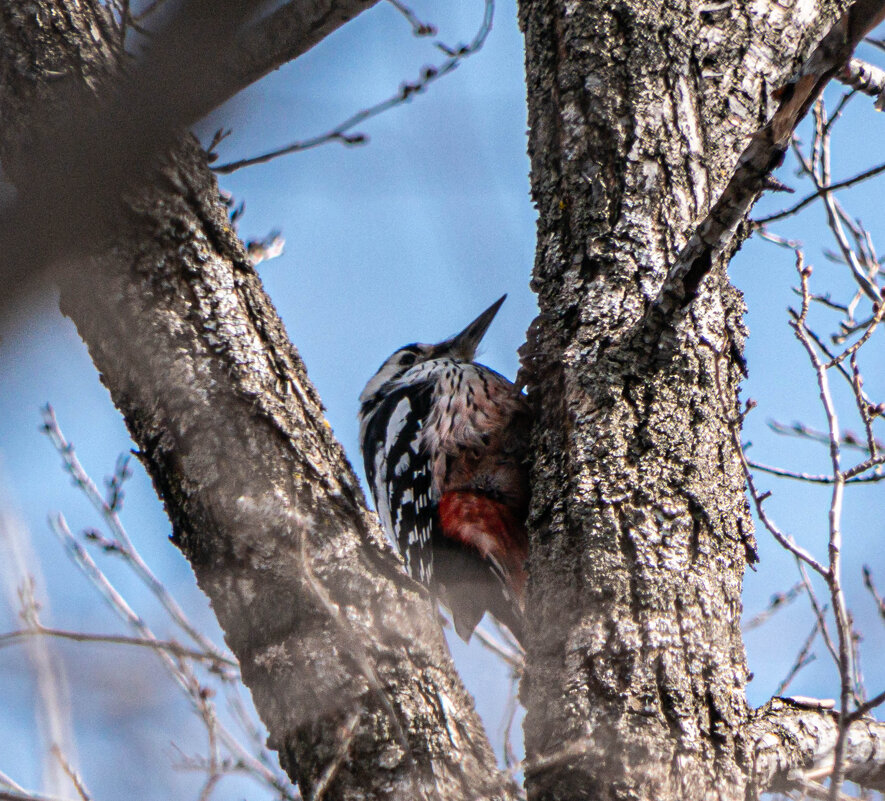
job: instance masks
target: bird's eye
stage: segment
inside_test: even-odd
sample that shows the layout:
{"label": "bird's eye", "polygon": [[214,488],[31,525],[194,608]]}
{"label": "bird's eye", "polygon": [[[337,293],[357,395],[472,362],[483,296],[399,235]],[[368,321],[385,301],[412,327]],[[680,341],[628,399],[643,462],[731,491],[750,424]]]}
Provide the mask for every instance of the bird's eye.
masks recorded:
{"label": "bird's eye", "polygon": [[399,361],[399,365],[406,366],[414,364],[417,356],[413,353],[409,352],[405,352],[400,356]]}

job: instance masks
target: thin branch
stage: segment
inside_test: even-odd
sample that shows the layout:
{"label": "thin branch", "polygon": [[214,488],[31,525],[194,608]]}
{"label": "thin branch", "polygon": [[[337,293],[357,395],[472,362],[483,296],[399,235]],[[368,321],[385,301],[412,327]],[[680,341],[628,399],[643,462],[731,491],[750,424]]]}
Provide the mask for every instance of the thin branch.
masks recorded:
{"label": "thin branch", "polygon": [[519,762],[512,744],[512,729],[519,706],[518,689],[519,677],[515,672],[512,676],[503,718],[500,729],[503,741],[503,748],[505,765],[514,777],[519,766]]}
{"label": "thin branch", "polygon": [[163,650],[178,658],[189,658],[215,665],[220,664],[235,670],[239,668],[235,660],[217,656],[213,654],[184,647],[173,641],[166,641],[157,639],[129,637],[121,635],[96,634],[50,628],[40,625],[35,628],[21,629],[0,634],[0,648],[18,643],[30,637],[41,636],[87,643],[112,644],[128,645]]}
{"label": "thin branch", "polygon": [[772,493],[759,493],[756,487],[752,472],[738,440],[737,449],[744,469],[745,479],[759,519],[780,545],[826,579],[828,570],[805,549],[796,543],[791,536],[784,534],[768,515],[764,507],[764,502]]}
{"label": "thin branch", "polygon": [[[880,454],[865,461],[845,471],[843,475],[847,483],[859,476],[863,473],[874,468],[885,464],[885,454]],[[882,473],[869,478],[877,480],[885,477]]]}
{"label": "thin branch", "polygon": [[866,438],[866,449],[871,459],[877,457],[879,452],[877,439],[874,434],[873,427],[874,422],[881,412],[881,405],[875,406],[867,402],[863,389],[863,377],[860,371],[857,352],[851,354],[850,365],[852,376],[852,387],[856,406],[862,421]]}
{"label": "thin branch", "polygon": [[775,594],[771,599],[767,607],[748,621],[742,626],[742,630],[745,632],[755,629],[767,622],[775,613],[791,604],[804,591],[804,584],[801,580],[788,590]]}
{"label": "thin branch", "polygon": [[827,606],[821,605],[818,600],[809,576],[803,564],[797,560],[797,565],[818,625],[822,638],[827,649],[837,667],[839,663],[839,658],[838,651],[830,633],[826,618]]}
{"label": "thin branch", "polygon": [[[59,514],[50,520],[51,527],[75,562],[116,614],[144,639],[153,640],[158,639],[141,618],[133,611],[71,532],[63,515]],[[189,700],[195,712],[208,728],[213,725],[216,718],[211,700],[186,661],[175,658],[168,652],[162,649],[154,649],[161,662]],[[234,735],[223,726],[218,725],[218,736],[228,750],[250,768],[252,772],[287,798],[294,798],[287,786],[274,771],[246,751]]]}
{"label": "thin branch", "polygon": [[762,226],[793,215],[814,201],[828,193],[849,187],[885,172],[885,162],[851,177],[827,186],[822,186],[789,208],[773,214],[752,221],[755,226]]}
{"label": "thin branch", "polygon": [[462,61],[480,50],[491,30],[494,11],[494,0],[485,0],[485,9],[482,22],[472,41],[468,44],[452,48],[440,42],[435,43],[436,47],[448,55],[448,59],[436,66],[425,66],[421,71],[419,79],[413,82],[403,82],[395,94],[380,102],[356,113],[326,132],[256,156],[212,167],[217,174],[228,174],[245,167],[261,164],[286,155],[311,149],[332,142],[338,142],[349,147],[368,143],[368,136],[363,133],[349,133],[352,129],[364,122],[408,101],[417,94],[423,93],[431,84],[455,70]]}
{"label": "thin branch", "polygon": [[54,744],[51,750],[65,773],[68,777],[78,793],[82,801],[91,801],[91,795],[88,791],[82,778],[78,772],[63,754],[61,749],[58,744]]}
{"label": "thin branch", "polygon": [[874,307],[874,314],[862,336],[854,343],[841,353],[832,358],[826,366],[828,369],[832,367],[836,366],[857,352],[870,338],[885,314],[885,302],[883,304],[880,289],[880,296]]}
{"label": "thin branch", "polygon": [[184,612],[162,583],[153,573],[135,548],[118,515],[119,504],[122,499],[119,487],[123,480],[110,482],[111,498],[107,500],[98,489],[77,458],[74,447],[63,434],[52,406],[48,403],[43,410],[43,430],[63,459],[66,469],[71,475],[75,483],[106,522],[116,540],[111,547],[105,546],[106,550],[117,553],[125,559],[160,602],[175,622],[202,650],[215,657],[218,665],[233,661],[191,623]]}
{"label": "thin branch", "polygon": [[864,565],[862,569],[863,581],[864,585],[869,591],[875,600],[880,615],[885,621],[885,599],[879,593],[873,581],[872,573],[868,565]]}
{"label": "thin branch", "polygon": [[809,652],[820,629],[820,620],[816,618],[813,628],[802,645],[798,653],[793,665],[787,675],[778,686],[773,695],[776,697],[782,696],[793,680],[803,668],[815,660],[815,655]]}
{"label": "thin branch", "polygon": [[[786,469],[770,466],[754,461],[748,461],[749,465],[753,469],[776,476],[804,482],[829,485],[834,483],[835,479],[830,475],[809,474],[791,471]],[[875,460],[869,460],[856,468],[846,472],[843,477],[845,484],[868,483],[875,483],[885,480],[885,474],[878,474],[870,476],[861,476],[857,474],[864,472],[877,464],[885,463],[885,458],[880,457]]]}
{"label": "thin branch", "polygon": [[22,786],[17,783],[10,777],[1,771],[0,772],[0,784],[5,785],[13,790],[20,793],[25,794],[26,790]]}
{"label": "thin branch", "polygon": [[[63,664],[47,640],[30,639],[24,649],[34,674],[36,710],[40,725],[42,746],[40,750],[46,778],[44,789],[53,794],[67,794],[72,788],[57,760],[48,758],[52,747],[57,746],[71,753],[76,753],[76,747],[67,677]],[[27,630],[41,627],[40,613],[43,606],[38,598],[37,587],[46,586],[38,556],[33,550],[30,533],[25,525],[10,510],[0,509],[0,547],[3,551],[1,576],[9,591],[13,589],[19,605],[19,616]],[[4,498],[0,497],[0,508],[4,505]]]}
{"label": "thin branch", "polygon": [[861,705],[845,719],[848,724],[849,724],[861,718],[868,713],[885,702],[885,690],[873,698]]}
{"label": "thin branch", "polygon": [[412,29],[413,35],[417,37],[423,37],[436,35],[438,28],[433,24],[422,22],[412,9],[399,0],[387,0],[409,23]]}
{"label": "thin branch", "polygon": [[873,301],[877,301],[881,298],[880,290],[865,273],[844,232],[843,225],[843,217],[833,194],[829,172],[829,160],[830,156],[829,143],[829,134],[825,128],[825,111],[822,103],[815,103],[814,117],[815,123],[815,138],[814,153],[810,159],[805,156],[796,138],[792,140],[792,147],[805,173],[810,177],[818,192],[822,193],[829,226],[845,261],[862,291]]}
{"label": "thin branch", "polygon": [[[840,686],[839,732],[834,751],[834,764],[830,787],[830,801],[837,801],[845,775],[845,741],[848,725],[846,718],[852,695],[851,679],[854,674],[851,643],[851,628],[841,580],[842,539],[841,520],[845,481],[841,467],[840,432],[837,411],[831,395],[827,371],[832,365],[826,365],[820,359],[808,332],[807,317],[810,300],[809,282],[811,270],[803,267],[801,260],[797,260],[797,268],[801,283],[803,299],[802,307],[797,319],[791,322],[794,331],[807,353],[816,374],[821,402],[826,415],[830,440],[830,455],[834,479],[829,512],[829,564],[826,578],[835,617],[838,642],[838,659]],[[822,104],[818,103],[815,118],[819,128],[823,120]],[[825,158],[829,152],[824,149]],[[826,163],[822,169],[828,170]]]}
{"label": "thin branch", "polygon": [[[835,360],[835,367],[839,373],[852,388],[854,388],[854,379],[849,369],[837,359],[837,355],[830,349],[820,336],[810,329],[807,329],[808,336],[812,339],[815,344],[828,359]],[[840,432],[840,442],[847,439],[851,439],[854,435],[847,431],[845,432]],[[829,444],[829,434],[822,432],[822,438],[820,441],[824,444]],[[871,407],[875,407],[872,402],[864,393],[861,396],[864,402]],[[797,319],[797,315],[794,310],[790,309],[789,312],[793,319]]]}

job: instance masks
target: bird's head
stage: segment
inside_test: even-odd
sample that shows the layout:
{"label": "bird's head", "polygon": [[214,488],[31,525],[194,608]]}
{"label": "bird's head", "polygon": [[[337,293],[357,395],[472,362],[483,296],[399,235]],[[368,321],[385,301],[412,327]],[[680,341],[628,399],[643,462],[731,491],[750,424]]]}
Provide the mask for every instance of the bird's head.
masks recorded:
{"label": "bird's head", "polygon": [[449,359],[462,362],[469,362],[473,360],[478,346],[496,314],[506,298],[505,294],[481,314],[459,333],[437,344],[410,344],[394,352],[382,365],[366,386],[360,396],[360,403],[366,403],[386,384],[398,378],[415,365],[435,359]]}

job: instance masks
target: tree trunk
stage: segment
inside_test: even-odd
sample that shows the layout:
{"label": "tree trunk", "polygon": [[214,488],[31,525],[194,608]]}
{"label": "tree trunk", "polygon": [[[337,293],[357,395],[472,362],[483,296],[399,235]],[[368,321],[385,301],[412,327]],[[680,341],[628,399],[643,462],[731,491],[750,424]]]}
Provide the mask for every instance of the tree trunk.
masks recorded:
{"label": "tree trunk", "polygon": [[[332,433],[302,363],[231,226],[206,155],[191,137],[183,135],[143,187],[132,191],[118,217],[113,244],[66,273],[62,309],[74,320],[106,387],[123,416],[172,523],[173,541],[184,552],[212,605],[282,764],[305,797],[415,799],[512,798],[515,786],[499,769],[471,700],[456,673],[426,592],[405,575],[365,505],[358,481]],[[37,7],[29,1],[4,5],[0,110],[26,136],[28,115],[57,98],[47,72],[103,76],[112,60],[113,44],[100,35],[107,20],[98,4],[57,1]],[[28,151],[6,131],[4,167],[15,177],[23,167],[14,157]]]}
{"label": "tree trunk", "polygon": [[[528,606],[530,641],[521,695],[526,706],[527,786],[532,799],[738,799],[790,782],[790,769],[820,764],[833,752],[831,713],[778,702],[752,714],[745,700],[746,667],[739,626],[741,577],[754,543],[734,441],[743,336],[741,298],[726,280],[725,264],[745,233],[736,229],[796,121],[881,8],[881,3],[712,4],[522,0],[520,17],[526,36],[533,193],[539,209],[539,246],[533,281],[542,308],[524,353],[529,394],[538,411]],[[65,276],[64,302],[127,424],[172,521],[173,536],[208,594],[283,764],[306,797],[412,799],[512,798],[517,790],[497,768],[480,723],[451,663],[425,593],[404,575],[376,527],[301,362],[230,225],[205,156],[190,137],[183,136],[115,214],[112,240]],[[8,0],[0,13],[0,104],[3,168],[27,191],[29,121],[59,99],[59,75],[94,89],[116,70],[117,34],[96,0]],[[237,40],[245,52],[211,90],[220,97],[299,53],[371,2],[288,2],[273,15],[274,27]],[[874,748],[849,752],[849,776],[882,782],[885,762]],[[881,725],[862,721],[851,728],[855,744],[883,737]]]}
{"label": "tree trunk", "polygon": [[[824,2],[812,11],[803,3],[697,4],[640,0],[613,3],[520,0],[520,21],[525,33],[533,196],[539,210],[538,245],[533,281],[541,307],[523,354],[524,376],[538,412],[532,508],[529,606],[531,639],[522,689],[527,752],[537,756],[526,772],[530,799],[744,799],[746,792],[747,671],[740,628],[741,588],[744,565],[755,558],[752,525],[731,427],[739,425],[738,388],[743,368],[743,298],[729,283],[724,268],[747,232],[719,237],[704,261],[693,256],[676,302],[662,303],[672,268],[721,197],[736,190],[747,141],[773,119],[788,118],[776,90],[786,86],[846,7]],[[780,151],[774,147],[759,174],[776,165]],[[741,215],[759,192],[758,182],[745,199]]]}

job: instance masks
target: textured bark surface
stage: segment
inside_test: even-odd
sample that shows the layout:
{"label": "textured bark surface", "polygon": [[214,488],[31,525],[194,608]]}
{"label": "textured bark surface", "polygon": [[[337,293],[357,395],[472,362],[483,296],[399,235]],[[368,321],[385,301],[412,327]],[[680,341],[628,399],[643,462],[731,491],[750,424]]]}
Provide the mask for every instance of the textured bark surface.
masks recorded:
{"label": "textured bark surface", "polygon": [[[754,713],[745,731],[749,761],[749,778],[755,791],[751,796],[755,798],[765,790],[785,791],[797,789],[797,780],[804,771],[832,768],[834,750],[838,733],[838,713],[801,706],[787,699],[776,698]],[[846,752],[846,778],[870,789],[885,792],[885,724],[866,717],[849,725]]]}
{"label": "textured bark surface", "polygon": [[[230,225],[214,179],[196,142],[184,137],[150,184],[127,201],[114,245],[73,276],[64,293],[64,310],[74,319],[106,386],[124,417],[172,522],[174,540],[191,562],[201,588],[207,593],[285,768],[308,798],[320,785],[331,798],[508,798],[514,789],[499,771],[471,701],[455,672],[425,593],[405,576],[365,510],[362,493],[340,446],[335,442],[303,366]],[[88,3],[21,3],[3,6],[0,110],[23,131],[30,110],[52,100],[53,79],[61,72],[79,77],[106,73],[109,49],[100,11]],[[19,152],[7,139],[7,154]]]}
{"label": "textured bark surface", "polygon": [[775,91],[786,85],[846,7],[844,3],[689,4],[638,0],[617,3],[522,0],[519,17],[526,35],[532,189],[539,211],[538,248],[533,281],[541,308],[524,353],[525,379],[538,408],[529,591],[530,641],[522,699],[527,708],[526,745],[535,766],[526,773],[529,798],[743,799],[746,779],[740,732],[749,717],[744,691],[747,674],[739,623],[743,569],[754,556],[750,514],[743,496],[743,477],[728,429],[737,414],[737,389],[742,367],[742,301],[723,273],[733,245],[711,267],[694,301],[663,316],[647,314],[678,254],[728,183],[749,138],[767,123],[778,107]]}
{"label": "textured bark surface", "polygon": [[[680,4],[676,2],[523,0],[519,15],[526,34],[533,193],[541,214],[534,282],[542,308],[524,353],[530,398],[539,395],[529,610],[530,645],[521,697],[528,708],[526,782],[533,799],[748,799],[832,758],[836,727],[832,713],[778,700],[753,713],[745,701],[746,668],[739,626],[741,577],[754,546],[741,473],[730,435],[742,365],[742,302],[723,272],[739,235],[709,263],[678,276],[683,290],[654,303],[698,226],[711,219],[730,233],[736,222],[710,213],[726,187],[739,190],[731,210],[753,200],[760,167],[738,184],[749,147],[777,146],[778,136],[757,133],[790,124],[859,34],[855,18],[838,2]],[[172,521],[174,536],[210,599],[283,763],[306,797],[434,799],[512,798],[516,789],[499,771],[472,705],[455,672],[424,592],[407,579],[364,508],[361,492],[296,352],[232,229],[204,155],[193,140],[182,137],[149,181],[132,192],[114,220],[115,242],[70,276],[64,301],[132,434]],[[0,149],[6,174],[25,179],[31,116],[55,102],[62,77],[94,91],[115,68],[114,30],[95,0],[11,0],[0,6]],[[237,39],[241,51],[211,90],[221,96],[294,57],[372,2],[289,3]],[[865,718],[850,727],[848,778],[885,787],[884,727]],[[878,0],[854,3],[860,21],[882,12]],[[837,18],[843,23],[834,47],[821,45]]]}

